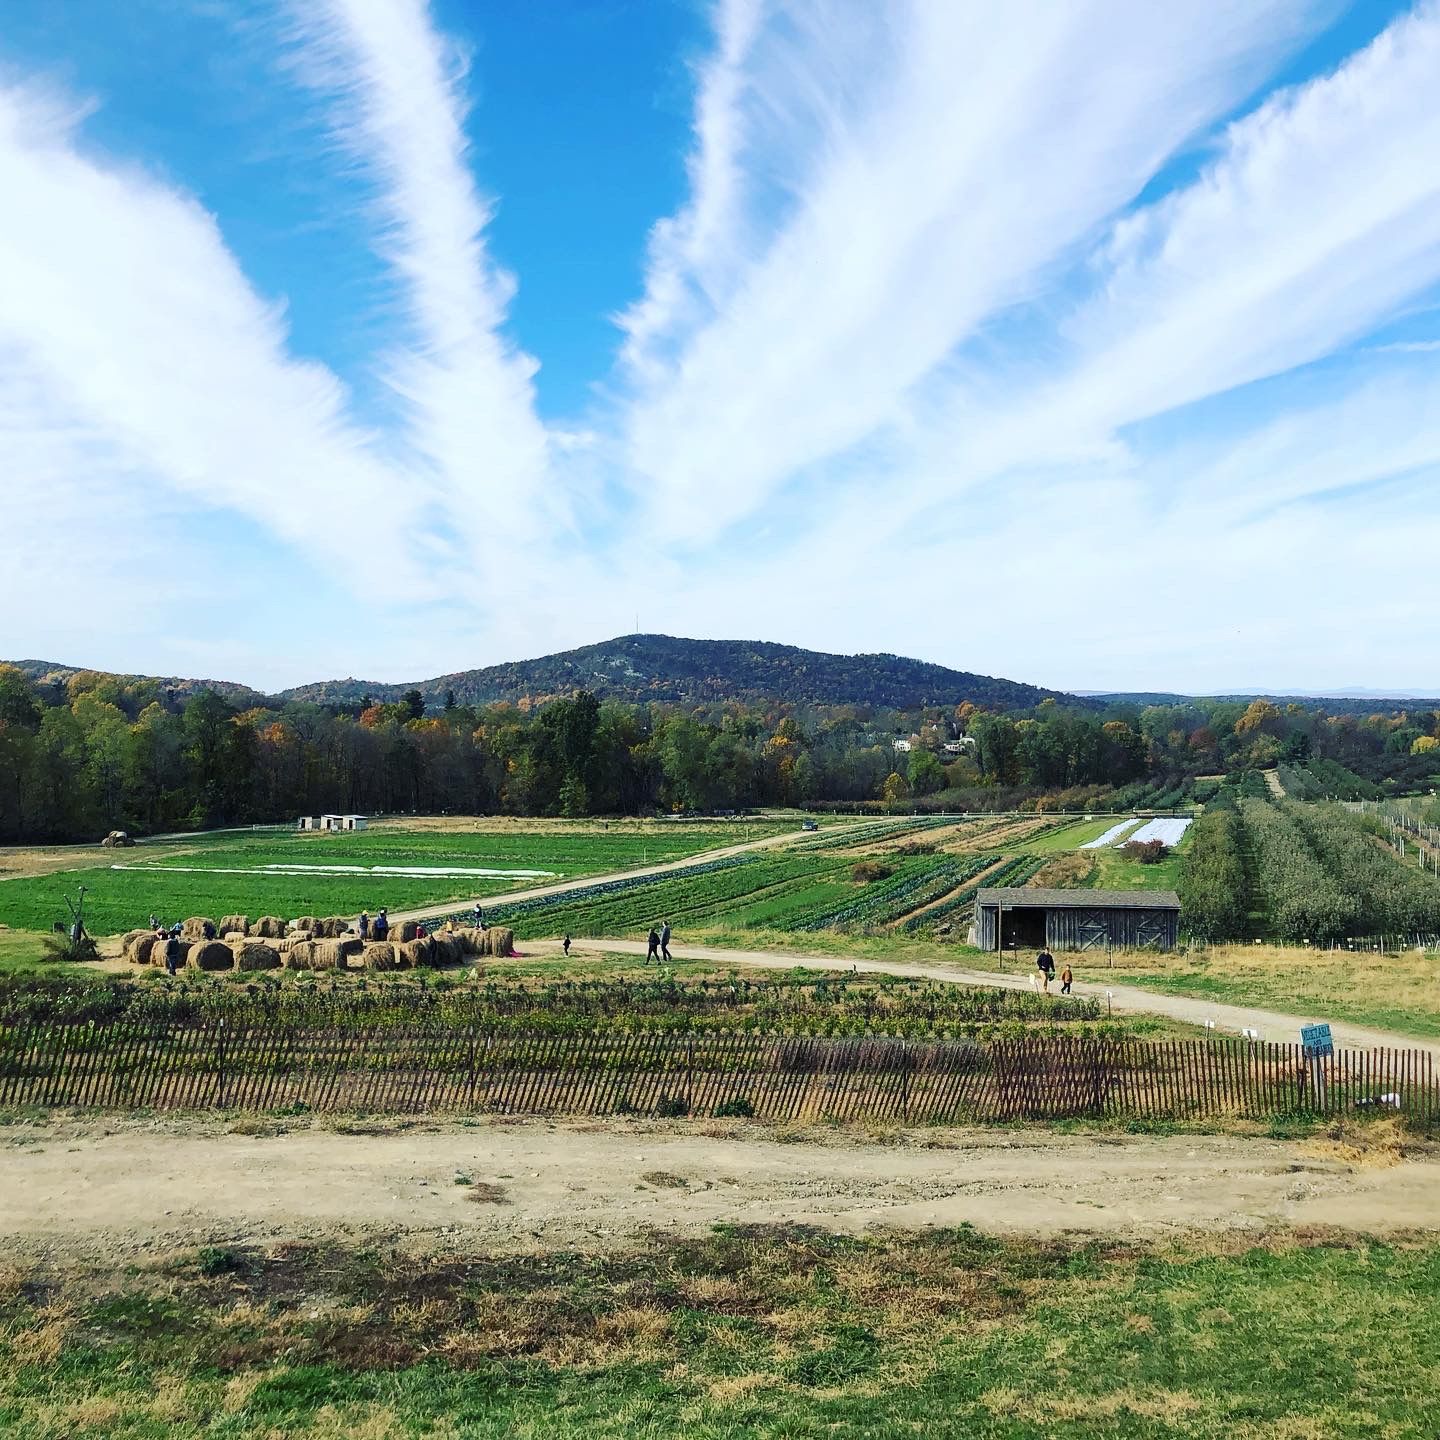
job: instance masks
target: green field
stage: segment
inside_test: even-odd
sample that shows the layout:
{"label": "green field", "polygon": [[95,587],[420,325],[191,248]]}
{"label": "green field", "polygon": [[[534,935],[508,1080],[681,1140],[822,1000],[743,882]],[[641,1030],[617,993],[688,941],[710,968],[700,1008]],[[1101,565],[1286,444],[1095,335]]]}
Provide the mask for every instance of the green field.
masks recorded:
{"label": "green field", "polygon": [[[548,871],[558,880],[683,859],[708,849],[758,839],[788,827],[768,824],[692,825],[616,821],[607,830],[593,824],[570,826],[535,822],[523,829],[427,831],[380,825],[360,834],[335,835],[293,832],[232,832],[116,852],[112,865],[0,881],[0,922],[16,929],[45,930],[67,915],[63,898],[85,884],[88,927],[100,936],[144,925],[152,912],[166,921],[191,915],[348,914],[385,905],[395,911],[555,882],[546,876],[410,876],[328,873],[325,866],[374,866]],[[273,865],[317,867],[312,871],[266,871]]]}
{"label": "green field", "polygon": [[[852,1238],[787,1227],[721,1227],[699,1239],[664,1238],[602,1255],[409,1254],[386,1246],[206,1247],[117,1268],[7,1268],[0,1278],[0,1432],[10,1439],[271,1440],[303,1435],[324,1440],[619,1440],[964,1436],[985,1440],[1271,1440],[1432,1439],[1440,1384],[1440,1246],[1362,1240],[1230,1239],[1150,1245],[992,1239],[968,1229]],[[487,1183],[476,1197],[504,1203],[504,1183]]]}

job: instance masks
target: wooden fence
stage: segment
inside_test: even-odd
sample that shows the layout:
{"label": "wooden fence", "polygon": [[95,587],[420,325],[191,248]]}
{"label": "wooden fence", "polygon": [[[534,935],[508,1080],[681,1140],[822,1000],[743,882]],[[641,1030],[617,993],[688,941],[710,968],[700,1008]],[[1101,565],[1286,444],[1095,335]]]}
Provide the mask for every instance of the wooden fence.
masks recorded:
{"label": "wooden fence", "polygon": [[905,1040],[891,1037],[819,1038],[736,1032],[522,1032],[451,1025],[343,1030],[278,1023],[158,1022],[127,1017],[104,1025],[24,1022],[0,1029],[0,1106],[299,1109],[385,1113],[751,1113],[766,1119],[902,1120],[915,1123],[1074,1117],[1260,1117],[1293,1110],[1330,1115],[1370,1106],[1391,1107],[1427,1120],[1440,1119],[1440,1093],[1428,1053],[1387,1050],[1339,1052],[1325,1061],[1306,1061],[1299,1047],[1224,1039],[1161,1042],[1055,1035],[984,1040]]}

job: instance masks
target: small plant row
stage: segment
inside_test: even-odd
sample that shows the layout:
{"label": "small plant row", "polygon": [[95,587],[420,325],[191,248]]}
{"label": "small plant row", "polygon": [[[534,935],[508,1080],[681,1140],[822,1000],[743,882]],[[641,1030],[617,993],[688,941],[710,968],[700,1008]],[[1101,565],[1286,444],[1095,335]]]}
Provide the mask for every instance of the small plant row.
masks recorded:
{"label": "small plant row", "polygon": [[956,920],[965,918],[973,908],[977,891],[983,887],[1023,885],[1046,861],[1046,857],[1026,855],[1010,857],[996,870],[982,876],[980,872],[1000,858],[994,855],[977,856],[970,877],[950,895],[920,914],[914,915],[904,921],[901,928],[910,933],[931,928],[947,921],[953,926]]}
{"label": "small plant row", "polygon": [[809,930],[885,924],[943,896],[975,868],[974,857],[942,856],[906,861],[889,879],[869,885],[857,896],[821,912],[794,928]]}
{"label": "small plant row", "polygon": [[10,988],[0,1025],[55,1024],[74,1032],[77,1044],[123,1018],[164,1028],[185,1023],[220,1023],[234,1031],[279,1023],[323,1034],[433,1027],[580,1029],[596,1027],[635,1030],[735,1029],[803,1033],[929,1033],[971,1023],[1067,1024],[1101,1017],[1097,1002],[1079,997],[1046,997],[1018,991],[963,988],[920,981],[881,983],[845,976],[765,981],[686,981],[663,975],[641,981],[434,984],[374,983],[349,988],[287,985],[263,978],[244,984],[172,982],[91,984]]}
{"label": "small plant row", "polygon": [[834,848],[851,847],[892,838],[899,835],[955,825],[957,816],[940,816],[906,817],[898,820],[884,820],[861,826],[845,827],[834,832],[798,843],[792,849],[806,853]]}

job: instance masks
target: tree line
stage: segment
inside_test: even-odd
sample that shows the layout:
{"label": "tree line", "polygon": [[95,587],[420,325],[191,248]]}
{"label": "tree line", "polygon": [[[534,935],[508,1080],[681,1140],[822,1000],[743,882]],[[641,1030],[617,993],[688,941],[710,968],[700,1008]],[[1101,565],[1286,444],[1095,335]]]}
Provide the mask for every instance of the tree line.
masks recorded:
{"label": "tree line", "polygon": [[996,712],[965,704],[914,711],[721,703],[692,708],[604,701],[584,691],[542,704],[459,705],[453,695],[431,709],[417,690],[388,704],[236,703],[210,690],[179,696],[155,682],[82,671],[49,683],[0,664],[0,843],[95,840],[113,828],[145,834],[234,823],[278,822],[328,811],[586,816],[869,802],[985,810],[1016,805],[1134,803],[1134,787],[1149,785],[1185,795],[1199,775],[1321,756],[1378,774],[1437,767],[1433,754],[1414,741],[1437,734],[1437,716],[1330,717],[1269,702],[1073,709],[1048,699],[1029,710]]}

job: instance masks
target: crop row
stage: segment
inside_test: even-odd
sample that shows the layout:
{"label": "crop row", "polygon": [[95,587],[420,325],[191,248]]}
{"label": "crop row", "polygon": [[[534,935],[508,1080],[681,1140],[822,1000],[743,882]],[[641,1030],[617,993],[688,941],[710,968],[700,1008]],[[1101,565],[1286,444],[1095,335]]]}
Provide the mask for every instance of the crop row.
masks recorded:
{"label": "crop row", "polygon": [[887,880],[870,884],[861,893],[811,916],[794,928],[808,930],[885,924],[940,898],[959,882],[972,863],[963,857],[924,857],[905,863]]}
{"label": "crop row", "polygon": [[1045,857],[1026,855],[1010,857],[997,869],[985,876],[980,873],[1000,858],[992,854],[975,856],[968,875],[961,877],[961,883],[953,893],[921,914],[913,915],[903,923],[902,928],[910,932],[928,928],[945,921],[953,922],[957,915],[962,916],[972,908],[977,891],[984,886],[1008,886],[1021,885],[1045,863]]}

